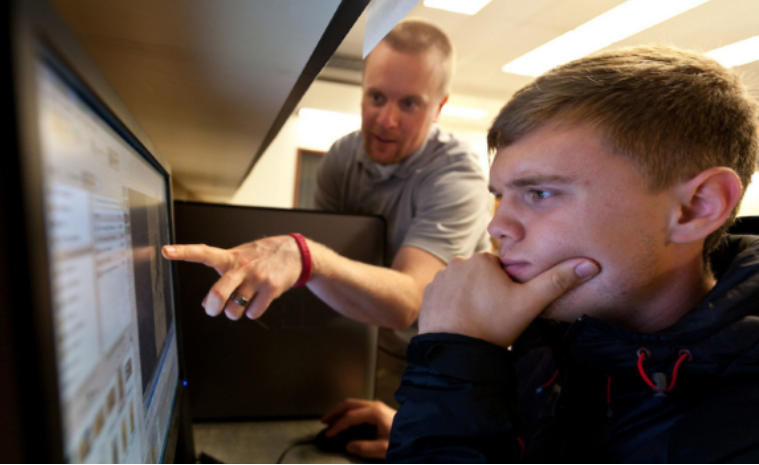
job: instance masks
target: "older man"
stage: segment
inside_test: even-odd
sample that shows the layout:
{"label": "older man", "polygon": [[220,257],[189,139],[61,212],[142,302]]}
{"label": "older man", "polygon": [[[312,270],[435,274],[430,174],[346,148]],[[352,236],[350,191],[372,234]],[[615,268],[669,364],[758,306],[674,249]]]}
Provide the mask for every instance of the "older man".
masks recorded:
{"label": "older man", "polygon": [[446,36],[436,27],[421,21],[406,21],[399,24],[367,57],[364,69],[361,130],[337,141],[327,154],[318,176],[317,205],[322,209],[350,213],[383,215],[389,223],[390,268],[374,267],[351,261],[310,240],[300,243],[291,236],[272,237],[224,250],[198,245],[170,246],[163,249],[166,258],[200,262],[217,269],[222,276],[209,293],[203,304],[208,314],[217,315],[223,311],[232,319],[239,319],[244,313],[250,318],[258,318],[272,301],[303,278],[304,264],[311,267],[308,287],[336,310],[353,319],[392,328],[406,328],[417,319],[424,288],[452,256],[469,254],[488,247],[486,230],[491,198],[487,191],[486,178],[475,153],[434,124],[448,98],[453,70],[453,49]]}
{"label": "older man", "polygon": [[[435,124],[449,95],[453,73],[454,50],[446,35],[436,27],[423,21],[409,20],[398,24],[368,56],[364,65],[361,130],[337,140],[326,156],[317,178],[316,204],[320,209],[346,213],[382,215],[389,224],[386,267],[377,267],[349,260],[320,244],[298,235],[270,237],[226,250],[200,245],[168,246],[162,251],[167,258],[199,262],[214,268],[222,275],[203,302],[206,312],[214,317],[224,311],[230,319],[258,318],[275,298],[295,285],[305,285],[335,310],[355,320],[394,329],[408,328],[417,319],[425,287],[451,258],[489,249],[486,224],[492,213],[492,195],[488,192],[486,176],[475,152]],[[362,448],[353,451],[362,455],[384,455],[388,439],[386,431],[367,451]],[[333,422],[339,418],[344,420],[329,432],[330,436],[348,426],[353,416],[333,411],[326,419]]]}

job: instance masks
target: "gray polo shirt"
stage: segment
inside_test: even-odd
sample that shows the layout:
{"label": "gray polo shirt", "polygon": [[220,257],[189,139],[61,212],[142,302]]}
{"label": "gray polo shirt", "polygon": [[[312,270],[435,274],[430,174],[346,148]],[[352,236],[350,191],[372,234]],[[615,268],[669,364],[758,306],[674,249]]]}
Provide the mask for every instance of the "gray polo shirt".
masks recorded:
{"label": "gray polo shirt", "polygon": [[487,177],[478,161],[477,155],[466,145],[437,126],[433,126],[423,145],[392,170],[383,170],[366,155],[360,130],[350,134],[336,141],[327,153],[318,173],[315,200],[318,209],[344,213],[379,215],[386,219],[388,226],[386,265],[391,265],[393,258],[402,247],[411,246],[427,251],[446,263],[455,256],[468,256],[477,251],[484,251],[490,248],[486,227],[492,214],[493,198],[488,189]]}

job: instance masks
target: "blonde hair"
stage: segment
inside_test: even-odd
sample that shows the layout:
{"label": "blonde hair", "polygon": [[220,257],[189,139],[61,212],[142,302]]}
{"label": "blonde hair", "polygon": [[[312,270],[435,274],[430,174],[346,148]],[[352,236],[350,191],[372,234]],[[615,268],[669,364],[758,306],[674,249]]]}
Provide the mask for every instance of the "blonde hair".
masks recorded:
{"label": "blonde hair", "polygon": [[450,92],[454,73],[455,50],[447,35],[435,25],[427,21],[419,19],[406,19],[397,24],[382,40],[397,52],[414,55],[425,53],[435,50],[439,52],[443,62],[443,75],[439,90],[442,97]]}
{"label": "blonde hair", "polygon": [[[737,173],[745,191],[756,168],[759,143],[757,103],[749,94],[738,76],[700,53],[662,46],[623,49],[582,58],[549,71],[516,93],[500,112],[489,129],[488,146],[491,151],[511,144],[549,121],[565,121],[571,123],[590,123],[600,130],[605,143],[612,151],[633,161],[639,168],[648,189],[653,192],[661,191],[712,167],[729,167]],[[718,246],[727,229],[735,220],[740,201],[724,225],[705,239],[704,258]]]}

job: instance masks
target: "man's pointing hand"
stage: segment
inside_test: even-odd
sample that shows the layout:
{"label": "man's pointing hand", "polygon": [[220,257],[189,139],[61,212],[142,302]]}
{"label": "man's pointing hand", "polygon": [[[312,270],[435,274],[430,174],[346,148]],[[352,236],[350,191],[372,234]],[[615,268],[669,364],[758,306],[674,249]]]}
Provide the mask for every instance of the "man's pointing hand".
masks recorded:
{"label": "man's pointing hand", "polygon": [[253,319],[261,316],[273,300],[292,287],[297,281],[302,270],[300,251],[294,238],[287,236],[275,236],[241,245],[230,249],[223,249],[202,245],[173,245],[164,247],[162,253],[167,259],[201,263],[216,270],[222,276],[211,289],[202,304],[208,315],[215,316],[224,311],[228,318],[236,320],[244,314]]}

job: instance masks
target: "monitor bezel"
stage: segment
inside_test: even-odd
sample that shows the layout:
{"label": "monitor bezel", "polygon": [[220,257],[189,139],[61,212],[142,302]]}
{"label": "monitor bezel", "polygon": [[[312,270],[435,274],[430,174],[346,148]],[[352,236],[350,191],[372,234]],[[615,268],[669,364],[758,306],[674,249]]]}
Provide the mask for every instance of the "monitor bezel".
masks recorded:
{"label": "monitor bezel", "polygon": [[[8,34],[4,36],[3,54],[11,83],[8,110],[13,122],[6,129],[7,140],[13,149],[0,163],[3,198],[0,202],[0,218],[5,226],[0,227],[1,289],[9,294],[0,324],[13,329],[0,362],[7,362],[0,374],[7,375],[1,392],[7,392],[11,398],[0,403],[0,412],[8,412],[11,434],[0,445],[9,448],[1,456],[17,457],[26,462],[62,462],[66,459],[58,387],[49,277],[50,266],[45,231],[44,196],[39,132],[37,120],[36,71],[42,49],[46,50],[47,59],[77,84],[84,96],[134,148],[154,166],[165,180],[170,243],[175,241],[170,166],[54,10],[42,0],[12,0],[3,8]],[[163,459],[173,460],[177,439],[176,428],[181,422],[176,418],[182,410],[184,369],[183,358],[179,349],[179,378]],[[172,262],[172,294],[177,295],[176,268]],[[181,336],[175,307],[176,343],[181,347]],[[10,310],[23,307],[23,312]]]}
{"label": "monitor bezel", "polygon": [[[3,114],[2,136],[6,152],[0,159],[0,294],[3,298],[3,303],[0,307],[0,377],[0,416],[3,422],[3,433],[0,437],[0,463],[20,463],[27,455],[22,443],[23,433],[23,416],[17,400],[20,396],[18,383],[19,371],[17,351],[18,347],[17,341],[23,340],[23,335],[13,329],[18,321],[31,321],[26,314],[12,311],[20,301],[20,293],[10,292],[18,286],[18,276],[26,271],[22,263],[15,267],[18,247],[26,240],[23,232],[13,227],[13,221],[17,219],[21,210],[14,198],[20,185],[18,178],[18,157],[14,156],[18,151],[18,138],[14,102],[15,94],[12,86],[3,86],[0,90]],[[2,68],[3,82],[11,82],[11,8],[9,3],[4,3],[0,8],[0,26],[4,26],[0,35],[0,63],[5,64]]]}

